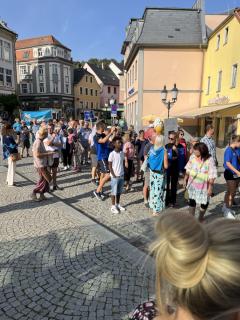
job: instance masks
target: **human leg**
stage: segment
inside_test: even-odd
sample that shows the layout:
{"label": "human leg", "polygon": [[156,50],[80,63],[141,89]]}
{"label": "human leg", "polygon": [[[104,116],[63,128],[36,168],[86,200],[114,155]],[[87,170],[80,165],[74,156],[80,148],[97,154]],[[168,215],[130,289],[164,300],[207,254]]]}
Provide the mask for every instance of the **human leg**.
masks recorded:
{"label": "human leg", "polygon": [[195,216],[196,206],[196,201],[193,199],[189,199],[189,204],[188,202],[189,206],[189,213],[194,216]]}

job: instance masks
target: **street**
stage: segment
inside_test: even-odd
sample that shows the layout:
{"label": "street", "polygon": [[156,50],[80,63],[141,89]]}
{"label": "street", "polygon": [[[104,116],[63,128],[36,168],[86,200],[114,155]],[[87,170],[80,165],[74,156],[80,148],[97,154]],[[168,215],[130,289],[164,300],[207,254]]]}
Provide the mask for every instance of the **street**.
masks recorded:
{"label": "street", "polygon": [[[17,175],[16,180],[18,187],[8,188],[4,182],[6,171],[5,162],[0,167],[0,199],[1,203],[0,212],[0,320],[20,319],[24,320],[64,319],[127,319],[128,314],[140,303],[154,297],[154,262],[152,258],[147,256],[148,246],[154,238],[154,225],[157,218],[151,216],[149,211],[143,206],[141,190],[141,184],[135,184],[132,192],[122,195],[123,203],[127,208],[127,212],[122,214],[114,215],[110,212],[110,199],[102,202],[92,197],[93,186],[90,182],[89,168],[83,167],[83,173],[59,172],[59,185],[65,189],[48,195],[49,200],[38,203],[30,201],[29,196],[38,177],[32,164],[32,158],[25,158],[17,164]],[[221,206],[225,188],[222,175],[216,181],[215,196],[211,202],[208,212],[208,219],[214,219],[217,215],[221,216]],[[179,214],[186,210],[186,204],[183,199],[183,192],[179,191]],[[107,187],[106,193],[111,192]]]}

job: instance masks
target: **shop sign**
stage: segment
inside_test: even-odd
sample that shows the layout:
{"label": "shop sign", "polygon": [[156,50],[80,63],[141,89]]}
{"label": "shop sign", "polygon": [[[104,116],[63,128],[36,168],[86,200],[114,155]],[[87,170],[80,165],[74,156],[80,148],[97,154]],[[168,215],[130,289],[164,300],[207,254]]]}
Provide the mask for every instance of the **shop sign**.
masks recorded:
{"label": "shop sign", "polygon": [[133,93],[134,95],[135,89],[133,88],[129,90],[128,94],[130,97]]}
{"label": "shop sign", "polygon": [[208,101],[208,105],[222,105],[227,104],[231,101],[230,100],[228,96],[219,96],[218,94],[218,96],[212,99],[209,99]]}

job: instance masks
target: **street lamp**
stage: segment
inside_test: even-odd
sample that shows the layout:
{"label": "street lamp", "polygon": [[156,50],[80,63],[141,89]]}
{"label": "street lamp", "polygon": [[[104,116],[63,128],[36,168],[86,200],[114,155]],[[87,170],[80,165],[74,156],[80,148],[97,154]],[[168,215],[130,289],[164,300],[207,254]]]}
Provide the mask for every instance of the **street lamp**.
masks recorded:
{"label": "street lamp", "polygon": [[167,91],[166,86],[165,84],[163,90],[161,90],[161,97],[162,101],[166,106],[168,110],[168,118],[169,120],[169,116],[170,110],[173,104],[176,103],[178,95],[178,90],[176,86],[176,84],[174,84],[174,86],[172,90],[171,89],[172,100],[168,100],[167,102],[168,89]]}

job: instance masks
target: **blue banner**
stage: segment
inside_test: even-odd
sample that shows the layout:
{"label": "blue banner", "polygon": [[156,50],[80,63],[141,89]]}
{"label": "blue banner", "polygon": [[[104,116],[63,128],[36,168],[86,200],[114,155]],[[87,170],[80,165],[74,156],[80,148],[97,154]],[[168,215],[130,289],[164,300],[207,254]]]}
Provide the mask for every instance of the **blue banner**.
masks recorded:
{"label": "blue banner", "polygon": [[21,114],[21,120],[23,120],[28,123],[34,119],[37,119],[38,122],[43,121],[50,121],[48,120],[52,119],[52,110],[50,109],[46,109],[48,110],[34,111],[22,111]]}
{"label": "blue banner", "polygon": [[89,121],[92,120],[92,122],[95,118],[94,113],[93,111],[85,111],[84,114],[84,119],[85,121]]}

